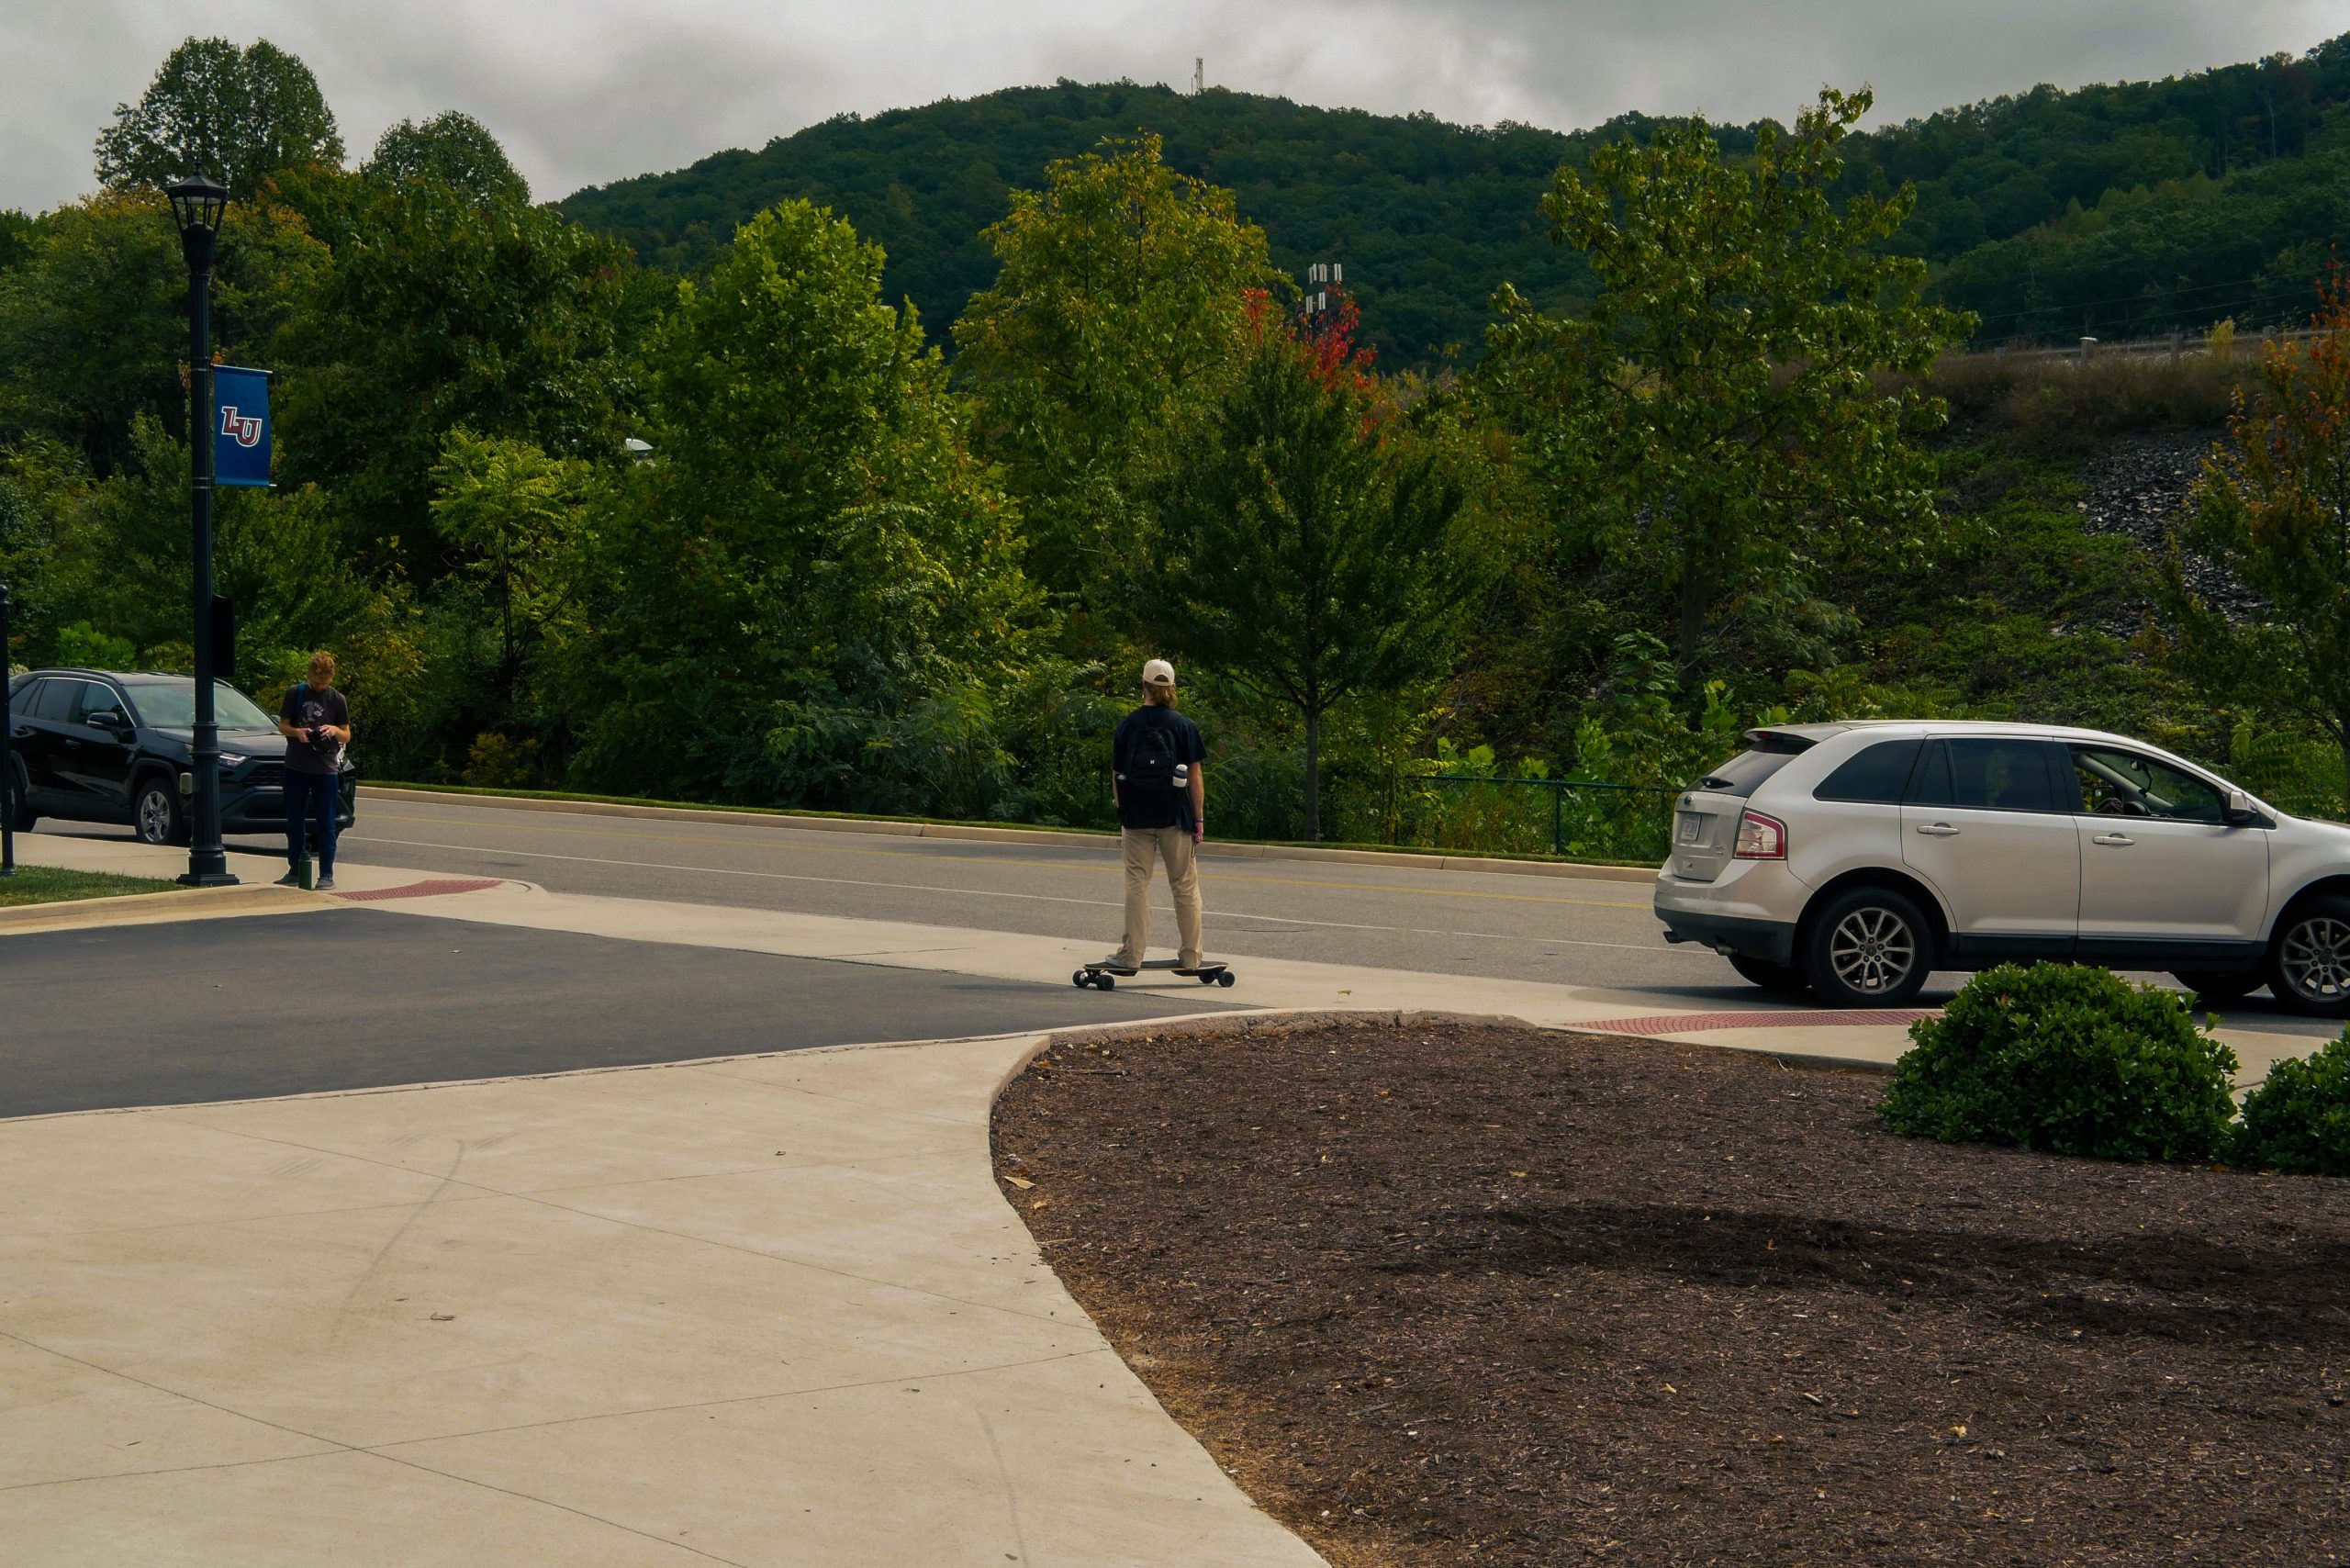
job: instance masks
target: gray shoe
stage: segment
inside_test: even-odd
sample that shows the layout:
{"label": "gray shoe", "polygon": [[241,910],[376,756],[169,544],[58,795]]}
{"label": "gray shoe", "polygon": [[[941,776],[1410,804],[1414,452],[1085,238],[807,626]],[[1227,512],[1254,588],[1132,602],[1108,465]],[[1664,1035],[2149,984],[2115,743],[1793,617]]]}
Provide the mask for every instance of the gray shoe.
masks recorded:
{"label": "gray shoe", "polygon": [[329,891],[334,890],[336,887],[335,879],[331,875],[320,876],[314,885],[315,890]]}
{"label": "gray shoe", "polygon": [[299,887],[298,873],[290,869],[285,875],[277,879],[274,885],[283,887]]}

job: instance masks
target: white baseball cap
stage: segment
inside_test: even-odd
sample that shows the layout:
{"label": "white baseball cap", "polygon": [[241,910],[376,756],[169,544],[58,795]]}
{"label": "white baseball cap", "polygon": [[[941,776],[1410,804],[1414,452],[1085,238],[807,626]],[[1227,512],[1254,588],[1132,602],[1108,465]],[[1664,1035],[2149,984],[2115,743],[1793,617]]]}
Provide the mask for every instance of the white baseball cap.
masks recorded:
{"label": "white baseball cap", "polygon": [[1155,658],[1146,661],[1142,670],[1142,679],[1145,684],[1172,687],[1177,683],[1174,669],[1169,661]]}

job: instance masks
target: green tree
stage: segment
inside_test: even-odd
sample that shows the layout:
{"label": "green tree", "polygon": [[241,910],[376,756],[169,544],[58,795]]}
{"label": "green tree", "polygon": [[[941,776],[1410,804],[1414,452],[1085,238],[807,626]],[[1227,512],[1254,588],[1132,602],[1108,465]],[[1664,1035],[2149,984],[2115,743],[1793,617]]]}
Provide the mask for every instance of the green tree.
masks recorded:
{"label": "green tree", "polygon": [[1319,838],[1322,725],[1333,708],[1354,696],[1389,693],[1444,669],[1476,577],[1456,530],[1467,493],[1438,442],[1418,429],[1337,343],[1297,341],[1278,327],[1261,323],[1237,375],[1203,416],[1189,427],[1156,498],[1158,529],[1148,538],[1132,601],[1162,642],[1257,697],[1294,709],[1304,731],[1304,833]]}
{"label": "green tree", "polygon": [[[186,273],[169,210],[160,195],[149,192],[102,195],[45,214],[28,259],[0,274],[0,442],[36,432],[70,442],[101,476],[128,456],[131,420],[139,413],[153,413],[177,432],[185,420]],[[266,200],[234,204],[228,210],[218,254],[213,298],[216,345],[222,358],[266,358],[268,345],[328,266],[329,255],[290,209]]]}
{"label": "green tree", "polygon": [[1045,191],[1013,193],[1012,212],[985,234],[1002,264],[994,285],[974,297],[956,327],[957,373],[973,393],[981,450],[1002,463],[1028,519],[1030,571],[1056,591],[1070,592],[1104,574],[1107,555],[1131,543],[1135,488],[1158,453],[1163,433],[1237,362],[1245,344],[1250,297],[1276,281],[1261,230],[1238,219],[1229,193],[1167,168],[1156,135],[1132,141],[1106,140],[1100,151],[1051,164]]}
{"label": "green tree", "polygon": [[2315,324],[2323,333],[2302,351],[2272,346],[2262,362],[2256,389],[2230,420],[2228,437],[2211,456],[2179,532],[2181,549],[2218,565],[2235,583],[2257,595],[2264,608],[2240,622],[2209,604],[2186,583],[2184,558],[2175,552],[2167,575],[2167,597],[2177,614],[2177,651],[2184,667],[2231,705],[2254,702],[2312,722],[2340,746],[2350,779],[2350,284],[2337,271],[2326,284]]}
{"label": "green tree", "polygon": [[629,471],[615,525],[600,532],[594,571],[575,627],[562,631],[565,708],[584,724],[578,771],[615,787],[774,799],[801,797],[846,783],[869,762],[878,727],[925,698],[968,686],[996,693],[1018,679],[1038,620],[1035,598],[1017,568],[1009,508],[964,446],[960,410],[916,319],[884,304],[878,293],[882,254],[823,208],[790,201],[746,223],[704,280],[686,286],[650,356],[655,461]]}
{"label": "green tree", "polygon": [[420,180],[441,184],[496,204],[527,204],[530,189],[493,134],[476,118],[457,111],[448,111],[421,122],[403,119],[387,129],[359,172],[366,177],[395,185]]}
{"label": "green tree", "polygon": [[114,122],[96,141],[96,171],[101,183],[115,189],[154,189],[198,170],[221,181],[236,198],[248,198],[280,170],[313,164],[339,165],[344,151],[333,117],[308,69],[298,58],[262,39],[241,50],[227,39],[188,38],[168,55],[138,105],[118,104]]}
{"label": "green tree", "polygon": [[528,442],[483,438],[463,429],[451,431],[431,476],[434,487],[431,510],[440,536],[463,554],[462,572],[488,595],[499,620],[499,689],[508,711],[517,710],[520,673],[543,625],[566,601],[568,578],[600,487],[597,469],[583,459],[552,457]]}
{"label": "green tree", "polygon": [[1879,373],[1921,374],[1967,320],[1919,302],[1924,265],[1880,250],[1909,212],[1909,194],[1830,199],[1842,166],[1836,148],[1871,97],[1827,90],[1789,133],[1765,124],[1749,159],[1731,159],[1702,121],[1662,125],[1646,146],[1627,140],[1594,151],[1586,172],[1561,169],[1543,205],[1556,241],[1584,251],[1601,286],[1585,318],[1564,322],[1543,318],[1505,288],[1486,395],[1518,436],[1517,454],[1541,478],[1581,559],[1637,559],[1673,593],[1672,643],[1685,678],[1736,644],[1773,657],[1807,649],[1789,633],[1824,620],[1813,591],[1821,565],[1862,552],[1885,556],[1919,552],[1936,530],[1933,464],[1908,438],[1940,422],[1941,407],[1904,379],[1883,383]]}
{"label": "green tree", "polygon": [[[47,570],[39,577],[39,605],[52,628],[83,623],[91,635],[119,638],[150,662],[173,663],[189,638],[187,584],[191,568],[186,448],[153,416],[141,414],[132,423],[129,457],[106,479],[93,481],[57,449],[19,454],[7,466],[8,479],[34,502],[49,533]],[[241,678],[251,688],[257,674],[274,678],[309,649],[324,645],[359,653],[364,633],[397,621],[396,596],[367,581],[349,561],[330,498],[312,487],[279,490],[229,490],[217,498],[216,586],[238,606]]]}
{"label": "green tree", "polygon": [[452,429],[530,442],[560,457],[615,454],[628,430],[621,413],[632,386],[620,329],[630,265],[623,251],[544,208],[484,203],[451,187],[428,181],[382,192],[359,213],[352,236],[338,246],[335,266],[285,332],[280,415],[282,467],[292,482],[315,481],[335,492],[355,529],[354,542],[378,560],[402,562],[420,582],[437,578],[451,564],[432,532],[431,472]]}
{"label": "green tree", "polygon": [[4,273],[28,259],[33,252],[39,229],[39,220],[18,209],[0,209],[0,273]]}

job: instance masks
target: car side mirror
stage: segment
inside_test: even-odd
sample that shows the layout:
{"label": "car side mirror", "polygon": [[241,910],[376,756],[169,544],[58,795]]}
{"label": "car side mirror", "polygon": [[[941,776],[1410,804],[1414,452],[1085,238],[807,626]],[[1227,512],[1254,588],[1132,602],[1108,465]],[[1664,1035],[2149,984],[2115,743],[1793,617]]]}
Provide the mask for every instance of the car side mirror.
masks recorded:
{"label": "car side mirror", "polygon": [[2235,826],[2248,825],[2260,820],[2259,815],[2254,808],[2249,796],[2242,789],[2231,788],[2227,795],[2221,819],[2227,825]]}
{"label": "car side mirror", "polygon": [[84,720],[87,726],[103,730],[112,734],[118,734],[129,727],[127,720],[118,712],[102,711],[91,714]]}

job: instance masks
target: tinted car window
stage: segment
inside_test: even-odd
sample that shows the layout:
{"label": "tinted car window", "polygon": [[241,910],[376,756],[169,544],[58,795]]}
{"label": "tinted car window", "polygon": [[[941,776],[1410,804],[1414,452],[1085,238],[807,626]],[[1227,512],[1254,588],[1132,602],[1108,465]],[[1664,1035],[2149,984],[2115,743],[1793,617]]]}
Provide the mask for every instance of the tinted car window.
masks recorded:
{"label": "tinted car window", "polygon": [[1714,769],[1693,787],[1699,790],[1741,798],[1751,797],[1760,785],[1796,756],[1805,747],[1783,745],[1762,745],[1742,752]]}
{"label": "tinted car window", "polygon": [[24,683],[11,694],[9,712],[19,717],[29,717],[33,715],[42,687],[47,683],[33,679]]}
{"label": "tinted car window", "polygon": [[33,716],[38,719],[62,722],[66,721],[78,702],[81,687],[85,683],[75,680],[50,679],[44,682]]}
{"label": "tinted car window", "polygon": [[2151,757],[2109,748],[2076,746],[2071,750],[2084,801],[2081,809],[2098,814],[2148,817],[2219,824],[2223,821],[2225,801],[2219,789],[2195,776]]}
{"label": "tinted car window", "polygon": [[1964,809],[2053,812],[2058,808],[2044,746],[2037,741],[1992,738],[1955,738],[1929,741],[1910,783],[1908,803]]}
{"label": "tinted car window", "polygon": [[1899,804],[1924,743],[1914,739],[1881,741],[1866,746],[1837,767],[1814,790],[1815,798],[1820,801]]}
{"label": "tinted car window", "polygon": [[73,717],[77,722],[100,714],[112,714],[118,717],[124,716],[121,700],[111,688],[102,683],[84,682],[81,684],[80,697]]}

